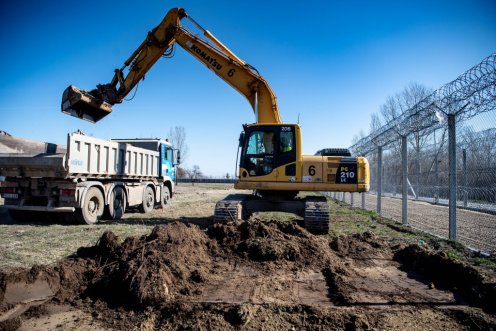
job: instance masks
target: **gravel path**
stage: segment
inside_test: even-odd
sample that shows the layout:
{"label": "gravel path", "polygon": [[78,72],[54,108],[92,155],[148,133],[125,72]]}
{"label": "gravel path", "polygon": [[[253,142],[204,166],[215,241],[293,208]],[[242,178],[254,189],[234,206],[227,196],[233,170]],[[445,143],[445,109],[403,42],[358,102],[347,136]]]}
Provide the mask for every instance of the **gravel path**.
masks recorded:
{"label": "gravel path", "polygon": [[[462,209],[457,209],[457,240],[469,247],[489,253],[496,254],[496,215],[489,214]],[[449,238],[449,210],[447,206],[435,205],[426,202],[409,200],[408,203],[408,221],[410,226],[444,238]],[[388,218],[401,222],[402,220],[402,200],[397,198],[382,197],[382,216]],[[372,194],[365,194],[365,209],[369,210],[376,211],[377,196]],[[353,207],[361,207],[361,196],[358,194],[354,194]],[[346,193],[345,200],[347,203],[351,203],[351,195]]]}

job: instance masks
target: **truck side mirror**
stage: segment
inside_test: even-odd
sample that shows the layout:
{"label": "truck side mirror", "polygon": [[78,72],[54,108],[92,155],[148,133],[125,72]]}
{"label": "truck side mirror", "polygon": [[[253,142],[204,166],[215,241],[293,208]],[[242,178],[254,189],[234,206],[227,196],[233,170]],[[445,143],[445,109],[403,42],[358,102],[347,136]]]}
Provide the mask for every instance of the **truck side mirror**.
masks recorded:
{"label": "truck side mirror", "polygon": [[181,157],[180,150],[175,150],[177,151],[176,158],[177,162],[176,163],[178,166],[181,162]]}

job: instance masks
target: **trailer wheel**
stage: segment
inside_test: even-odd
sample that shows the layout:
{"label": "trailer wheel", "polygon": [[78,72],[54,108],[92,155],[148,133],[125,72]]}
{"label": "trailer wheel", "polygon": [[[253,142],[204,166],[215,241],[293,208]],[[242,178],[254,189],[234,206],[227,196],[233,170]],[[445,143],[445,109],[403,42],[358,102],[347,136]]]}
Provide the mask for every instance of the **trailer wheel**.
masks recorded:
{"label": "trailer wheel", "polygon": [[155,197],[153,189],[149,186],[148,185],[145,189],[143,196],[141,208],[141,212],[146,213],[151,211],[154,209],[155,201]]}
{"label": "trailer wheel", "polygon": [[119,186],[114,188],[112,192],[108,206],[108,214],[112,220],[117,220],[121,219],[125,212],[126,207],[127,203],[126,195],[123,188]]}
{"label": "trailer wheel", "polygon": [[164,185],[162,190],[161,199],[161,208],[164,209],[168,205],[170,198],[170,191],[168,187],[169,186]]}
{"label": "trailer wheel", "polygon": [[82,209],[82,213],[83,219],[86,224],[94,224],[98,222],[103,213],[104,209],[104,200],[103,195],[99,189],[95,187],[91,187],[87,192]]}

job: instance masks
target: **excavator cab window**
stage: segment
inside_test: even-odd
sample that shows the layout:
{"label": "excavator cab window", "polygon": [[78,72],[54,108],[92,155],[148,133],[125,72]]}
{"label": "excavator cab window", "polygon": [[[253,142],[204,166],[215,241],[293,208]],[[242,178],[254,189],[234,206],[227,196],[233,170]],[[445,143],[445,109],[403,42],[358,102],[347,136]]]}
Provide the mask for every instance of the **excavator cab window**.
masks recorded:
{"label": "excavator cab window", "polygon": [[250,176],[260,176],[269,174],[273,170],[274,164],[274,157],[275,133],[271,131],[260,131],[251,131],[249,134],[246,147],[245,160],[244,158],[245,167],[248,171]]}
{"label": "excavator cab window", "polygon": [[294,135],[293,131],[281,131],[280,133],[279,148],[279,152],[282,153],[286,153],[291,152],[294,148]]}

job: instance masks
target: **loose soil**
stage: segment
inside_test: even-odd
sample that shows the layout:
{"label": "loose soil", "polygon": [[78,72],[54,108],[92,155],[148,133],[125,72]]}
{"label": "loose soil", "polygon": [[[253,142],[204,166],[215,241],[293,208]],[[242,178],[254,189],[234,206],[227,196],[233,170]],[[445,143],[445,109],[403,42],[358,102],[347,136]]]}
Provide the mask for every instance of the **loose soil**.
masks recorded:
{"label": "loose soil", "polygon": [[79,248],[73,255],[55,264],[1,272],[0,277],[0,330],[88,329],[101,330],[293,330],[300,329],[323,330],[481,330],[496,330],[496,286],[473,267],[454,260],[426,243],[419,244],[379,237],[369,232],[331,237],[309,233],[295,221],[264,220],[254,217],[249,220],[223,224],[180,222],[158,225],[148,234],[121,239],[111,231],[105,231],[94,246]]}

